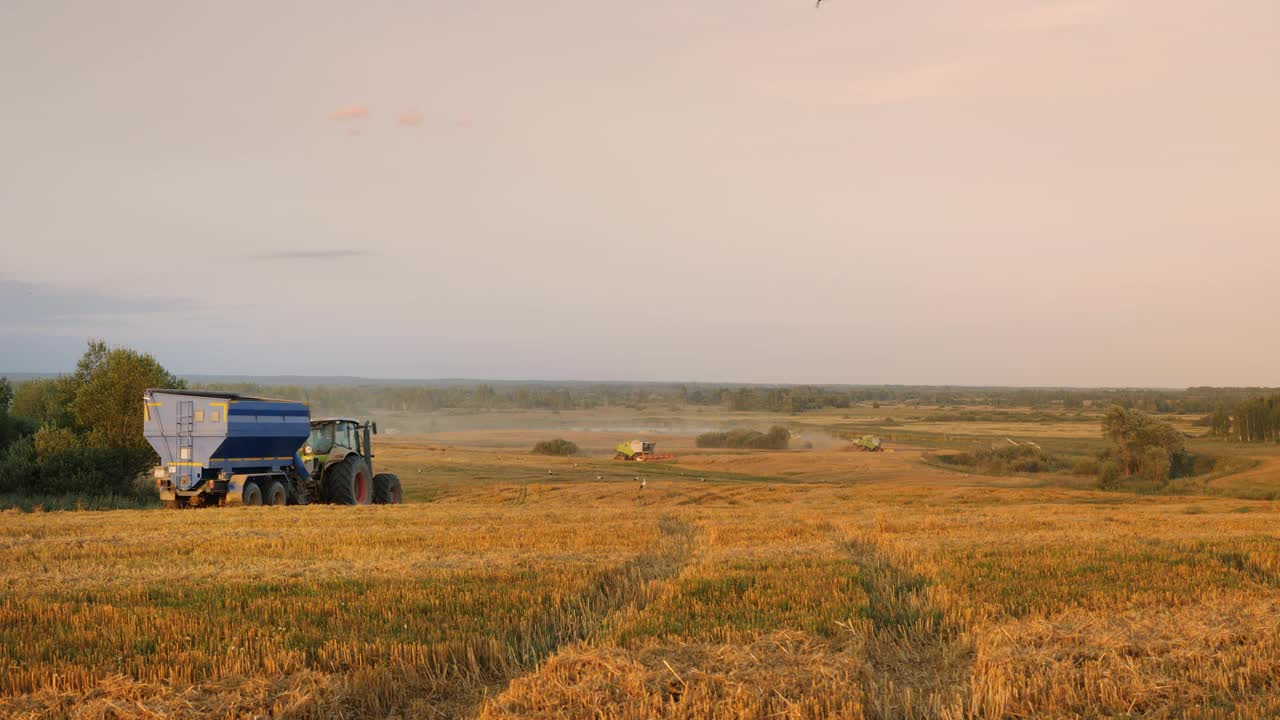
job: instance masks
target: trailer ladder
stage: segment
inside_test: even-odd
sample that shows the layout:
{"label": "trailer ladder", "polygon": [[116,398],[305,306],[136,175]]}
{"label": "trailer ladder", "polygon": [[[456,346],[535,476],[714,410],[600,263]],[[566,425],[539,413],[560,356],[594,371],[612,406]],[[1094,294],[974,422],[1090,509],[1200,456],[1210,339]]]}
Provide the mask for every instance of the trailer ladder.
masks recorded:
{"label": "trailer ladder", "polygon": [[180,490],[190,490],[195,484],[198,477],[196,474],[197,468],[193,461],[194,449],[194,400],[179,400],[177,411],[177,434],[178,444],[177,485]]}

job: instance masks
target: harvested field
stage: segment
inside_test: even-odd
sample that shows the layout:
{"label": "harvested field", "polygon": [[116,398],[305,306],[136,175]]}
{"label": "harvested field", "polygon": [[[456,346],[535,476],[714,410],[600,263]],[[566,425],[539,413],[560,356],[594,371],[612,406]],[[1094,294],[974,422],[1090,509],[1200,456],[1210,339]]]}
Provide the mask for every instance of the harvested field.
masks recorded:
{"label": "harvested field", "polygon": [[[1273,717],[1280,708],[1280,505],[1270,501],[1204,496],[1143,496],[1058,486],[1024,478],[989,478],[924,466],[920,448],[891,444],[892,454],[831,451],[694,452],[686,435],[664,444],[681,455],[674,463],[622,464],[599,456],[540,458],[526,452],[541,431],[477,430],[385,438],[378,460],[406,480],[406,506],[6,513],[0,523],[0,715],[8,717],[426,717],[781,718]],[[1266,461],[1241,480],[1252,490],[1280,485]],[[615,436],[586,433],[565,436],[588,447],[608,446]]]}

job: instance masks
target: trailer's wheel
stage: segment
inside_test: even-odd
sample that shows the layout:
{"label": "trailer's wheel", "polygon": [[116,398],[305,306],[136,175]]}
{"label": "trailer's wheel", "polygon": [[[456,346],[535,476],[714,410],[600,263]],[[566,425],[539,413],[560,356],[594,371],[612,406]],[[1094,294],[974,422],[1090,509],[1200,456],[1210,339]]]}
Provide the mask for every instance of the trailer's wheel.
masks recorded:
{"label": "trailer's wheel", "polygon": [[331,466],[326,475],[329,502],[345,505],[368,504],[372,501],[372,484],[369,477],[368,468],[363,459],[355,455],[350,455],[344,460]]}
{"label": "trailer's wheel", "polygon": [[178,496],[174,499],[164,501],[164,507],[167,509],[180,509],[188,507],[189,498],[185,496]]}
{"label": "trailer's wheel", "polygon": [[401,485],[398,476],[388,473],[382,473],[374,476],[373,480],[374,490],[373,502],[377,504],[401,504],[403,500]]}
{"label": "trailer's wheel", "polygon": [[260,506],[264,504],[262,490],[256,482],[249,481],[245,483],[242,493],[242,498],[244,506]]}
{"label": "trailer's wheel", "polygon": [[269,483],[263,499],[265,505],[274,506],[283,506],[288,504],[288,496],[287,491],[283,483],[278,480]]}

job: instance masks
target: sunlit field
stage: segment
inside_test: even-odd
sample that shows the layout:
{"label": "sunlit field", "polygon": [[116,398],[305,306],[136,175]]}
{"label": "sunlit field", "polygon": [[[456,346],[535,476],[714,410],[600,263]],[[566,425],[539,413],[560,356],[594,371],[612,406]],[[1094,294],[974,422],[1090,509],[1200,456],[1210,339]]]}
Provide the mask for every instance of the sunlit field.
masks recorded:
{"label": "sunlit field", "polygon": [[[552,413],[387,421],[376,462],[404,479],[407,505],[0,514],[0,716],[26,718],[280,717],[919,718],[1270,718],[1280,714],[1280,503],[1256,499],[1280,489],[1276,461],[1264,450],[1249,471],[1214,479],[1204,493],[1147,495],[1093,490],[1077,478],[978,475],[926,465],[926,451],[989,436],[1095,442],[1096,420],[915,421],[909,408],[791,417],[731,416],[745,426],[787,422],[813,448],[785,451],[695,450],[692,435],[728,423],[727,415]],[[832,433],[892,415],[886,453],[850,452]],[[608,460],[614,442],[650,435],[679,457],[673,462],[637,464]],[[556,435],[581,444],[580,457],[546,458],[526,453],[534,442]]]}

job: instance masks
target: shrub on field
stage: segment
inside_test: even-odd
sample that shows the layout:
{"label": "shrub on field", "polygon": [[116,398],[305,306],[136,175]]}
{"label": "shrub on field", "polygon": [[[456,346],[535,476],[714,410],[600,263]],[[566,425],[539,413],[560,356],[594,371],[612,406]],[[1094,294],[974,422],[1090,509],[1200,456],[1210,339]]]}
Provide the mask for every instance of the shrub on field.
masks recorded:
{"label": "shrub on field", "polygon": [[1123,473],[1119,461],[1111,460],[1102,465],[1101,471],[1099,475],[1099,486],[1103,489],[1114,489],[1119,486]]}
{"label": "shrub on field", "polygon": [[1072,474],[1082,476],[1095,476],[1100,474],[1102,468],[1101,463],[1098,459],[1092,458],[1082,458],[1073,463],[1071,470]]}
{"label": "shrub on field", "polygon": [[2,451],[13,442],[30,436],[35,430],[34,423],[22,418],[11,415],[0,407],[0,451]]}
{"label": "shrub on field", "polygon": [[0,454],[0,493],[18,493],[28,491],[38,474],[38,466],[35,445],[30,436],[11,443]]}
{"label": "shrub on field", "polygon": [[35,438],[25,438],[10,445],[0,456],[0,493],[33,494],[79,494],[93,496],[133,496],[139,494],[141,486],[138,479],[154,464],[154,452],[135,448],[88,448],[76,446],[42,451]]}
{"label": "shrub on field", "polygon": [[531,450],[532,454],[559,456],[568,456],[578,454],[580,448],[574,443],[561,438],[556,439],[538,442]]}
{"label": "shrub on field", "polygon": [[1067,468],[1066,462],[1056,456],[1043,452],[1040,448],[1027,444],[1022,445],[1000,444],[998,445],[978,445],[967,452],[949,455],[941,455],[937,458],[945,464],[961,466],[981,473],[995,475],[1049,472],[1061,471]]}
{"label": "shrub on field", "polygon": [[766,434],[755,430],[737,429],[725,432],[710,432],[699,435],[696,439],[696,446],[702,448],[766,449],[785,449],[789,448],[790,431],[782,426],[773,426]]}
{"label": "shrub on field", "polygon": [[39,429],[34,435],[33,439],[37,456],[41,458],[47,458],[57,454],[69,451],[79,447],[82,443],[79,437],[69,428],[46,426]]}

